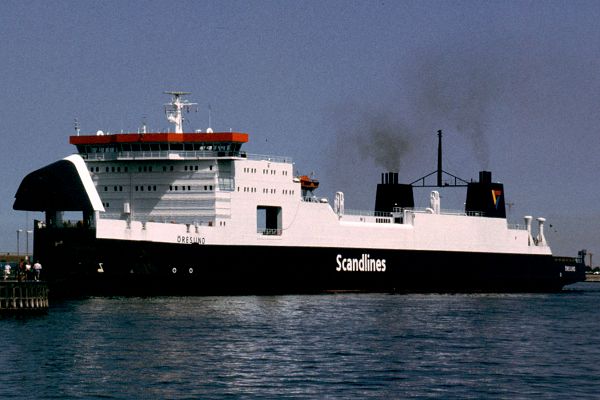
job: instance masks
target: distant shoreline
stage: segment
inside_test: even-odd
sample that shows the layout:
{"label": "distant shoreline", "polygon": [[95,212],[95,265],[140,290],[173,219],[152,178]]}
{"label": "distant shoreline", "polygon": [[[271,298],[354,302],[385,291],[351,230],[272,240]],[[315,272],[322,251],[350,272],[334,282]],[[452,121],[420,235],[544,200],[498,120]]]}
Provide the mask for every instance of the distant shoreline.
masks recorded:
{"label": "distant shoreline", "polygon": [[[0,260],[2,260],[5,262],[15,263],[20,261],[20,260],[25,258],[28,255],[23,253],[19,254],[6,252],[4,253],[0,252]],[[29,259],[31,259],[33,255],[29,254]]]}

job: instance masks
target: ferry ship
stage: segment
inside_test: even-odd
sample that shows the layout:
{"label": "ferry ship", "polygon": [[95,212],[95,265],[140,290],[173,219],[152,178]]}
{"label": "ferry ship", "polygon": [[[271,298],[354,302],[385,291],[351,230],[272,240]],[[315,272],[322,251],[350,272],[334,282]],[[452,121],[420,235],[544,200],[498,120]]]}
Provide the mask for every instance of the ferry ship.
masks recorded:
{"label": "ferry ship", "polygon": [[[583,264],[572,258],[554,258],[544,234],[544,218],[525,216],[522,225],[510,225],[506,218],[504,185],[493,181],[490,171],[479,172],[479,181],[455,181],[467,187],[465,209],[458,212],[443,211],[438,190],[432,190],[427,208],[415,208],[413,190],[417,183],[401,184],[396,172],[384,172],[375,195],[375,209],[355,213],[345,209],[344,193],[337,191],[333,203],[314,194],[320,184],[313,176],[296,176],[291,158],[248,154],[242,148],[250,136],[242,132],[184,131],[184,112],[194,105],[183,97],[191,93],[171,91],[171,101],[165,105],[166,118],[174,125],[170,133],[149,133],[145,127],[134,133],[80,135],[69,136],[78,152],[26,175],[17,190],[13,209],[43,212],[46,219],[34,221],[34,257],[44,265],[43,273],[53,295],[98,295],[319,293],[333,291],[396,292],[479,292],[560,291],[564,286],[585,279]],[[439,134],[437,186],[443,186],[441,175],[441,130]],[[76,222],[65,219],[65,213],[81,215]]]}

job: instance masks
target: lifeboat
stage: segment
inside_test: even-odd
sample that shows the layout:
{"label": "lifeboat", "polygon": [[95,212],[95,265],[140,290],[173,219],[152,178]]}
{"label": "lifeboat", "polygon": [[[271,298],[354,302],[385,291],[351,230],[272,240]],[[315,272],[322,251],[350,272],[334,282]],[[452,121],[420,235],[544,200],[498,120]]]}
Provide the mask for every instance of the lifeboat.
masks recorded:
{"label": "lifeboat", "polygon": [[303,175],[299,177],[299,178],[301,185],[302,190],[307,190],[312,191],[318,188],[319,184],[318,180],[305,175]]}

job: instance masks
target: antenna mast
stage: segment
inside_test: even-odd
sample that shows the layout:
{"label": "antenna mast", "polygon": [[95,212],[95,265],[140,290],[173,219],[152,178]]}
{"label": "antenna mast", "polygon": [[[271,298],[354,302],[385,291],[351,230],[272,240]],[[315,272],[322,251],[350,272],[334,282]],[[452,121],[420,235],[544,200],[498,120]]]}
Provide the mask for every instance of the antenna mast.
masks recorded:
{"label": "antenna mast", "polygon": [[79,123],[78,118],[75,118],[74,121],[74,126],[77,136],[80,136],[80,127]]}
{"label": "antenna mast", "polygon": [[[416,180],[411,183],[412,186],[427,187],[444,187],[448,186],[459,187],[467,186],[469,182],[465,180],[447,172],[443,170],[442,161],[442,130],[438,130],[437,134],[438,136],[438,143],[437,166],[437,170]],[[436,175],[437,179],[436,185],[425,184],[426,177],[427,178],[434,175]],[[443,179],[444,174],[449,176],[454,179],[454,183],[444,183],[442,177]],[[417,185],[418,182],[421,182],[421,185]]]}
{"label": "antenna mast", "polygon": [[443,173],[442,164],[442,130],[438,130],[437,135],[438,133],[438,149],[437,170],[437,185],[438,187],[442,187],[442,171]]}
{"label": "antenna mast", "polygon": [[182,100],[181,97],[182,96],[191,94],[191,92],[171,91],[166,91],[163,93],[168,94],[173,96],[171,103],[165,104],[165,111],[168,121],[175,125],[175,133],[183,133],[183,121],[184,119],[182,113],[184,109],[188,111],[190,107],[198,103],[191,103],[186,100]]}

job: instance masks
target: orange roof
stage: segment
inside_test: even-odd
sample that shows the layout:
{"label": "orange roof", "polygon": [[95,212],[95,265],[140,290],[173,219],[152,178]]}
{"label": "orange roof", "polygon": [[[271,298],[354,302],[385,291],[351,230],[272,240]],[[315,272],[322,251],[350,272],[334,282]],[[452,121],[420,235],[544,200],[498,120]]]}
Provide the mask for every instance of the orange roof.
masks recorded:
{"label": "orange roof", "polygon": [[175,133],[147,133],[143,134],[139,133],[94,135],[76,136],[70,136],[69,142],[74,145],[87,144],[135,143],[167,143],[202,142],[210,143],[225,142],[245,143],[248,142],[248,134],[236,132],[218,132],[214,133],[185,133],[181,134]]}

